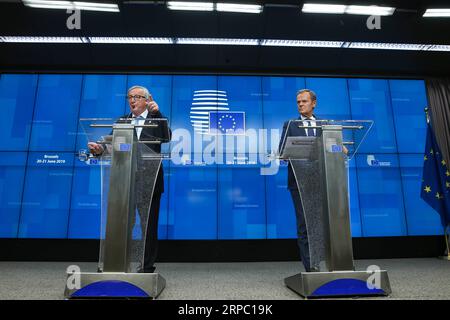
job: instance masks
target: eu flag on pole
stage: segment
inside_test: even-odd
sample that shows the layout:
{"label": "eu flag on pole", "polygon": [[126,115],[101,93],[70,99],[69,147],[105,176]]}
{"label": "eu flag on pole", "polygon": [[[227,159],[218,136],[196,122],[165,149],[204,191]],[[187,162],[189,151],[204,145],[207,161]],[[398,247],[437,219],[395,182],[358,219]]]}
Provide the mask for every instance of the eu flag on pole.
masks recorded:
{"label": "eu flag on pole", "polygon": [[228,134],[232,135],[245,134],[245,112],[231,112],[225,111],[227,112],[209,112],[209,129],[210,133],[216,132],[217,133]]}
{"label": "eu flag on pole", "polygon": [[421,190],[421,198],[437,211],[440,215],[444,227],[446,227],[450,221],[450,174],[446,162],[444,161],[430,124],[427,124],[427,134],[424,158],[423,174]]}

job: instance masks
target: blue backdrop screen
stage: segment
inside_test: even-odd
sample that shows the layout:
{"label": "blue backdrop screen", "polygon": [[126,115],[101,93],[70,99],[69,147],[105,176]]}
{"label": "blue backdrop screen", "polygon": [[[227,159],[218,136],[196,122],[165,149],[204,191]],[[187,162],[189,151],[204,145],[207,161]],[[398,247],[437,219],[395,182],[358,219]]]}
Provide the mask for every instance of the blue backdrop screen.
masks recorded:
{"label": "blue backdrop screen", "polygon": [[22,206],[22,198],[24,182],[24,177],[26,165],[26,160],[27,154],[24,152],[0,152],[0,237],[10,238],[17,238],[21,210]]}
{"label": "blue backdrop screen", "polygon": [[2,138],[0,141],[0,151],[28,151],[30,136],[35,100],[38,75],[2,75],[0,78],[0,104],[2,112],[2,116],[0,119],[0,135]]}
{"label": "blue backdrop screen", "polygon": [[376,159],[380,164],[377,166],[369,164],[370,156],[362,155],[357,155],[356,163],[358,170],[357,176],[358,180],[359,203],[360,207],[363,234],[369,236],[386,236],[407,235],[406,222],[404,208],[402,187],[398,159],[397,155],[385,154],[377,154]]}
{"label": "blue backdrop screen", "polygon": [[397,147],[392,112],[392,108],[388,80],[358,79],[348,79],[352,118],[356,120],[363,119],[373,120],[374,124],[365,141],[361,146],[359,152],[393,153],[397,153]]}
{"label": "blue backdrop screen", "polygon": [[81,90],[83,77],[80,75],[41,75],[39,77],[34,110],[33,122],[31,132],[30,151],[71,151],[75,150],[80,104]]}
{"label": "blue backdrop screen", "polygon": [[[291,197],[287,187],[287,165],[282,161],[277,174],[260,174],[270,165],[262,155],[277,150],[283,122],[297,118],[296,91],[307,87],[317,93],[318,101],[315,113],[321,119],[371,119],[375,123],[355,158],[349,164],[349,181],[351,228],[353,237],[436,235],[444,233],[438,214],[419,198],[426,125],[422,111],[427,104],[424,80],[361,79],[300,77],[152,75],[73,75],[51,74],[30,75],[1,74],[0,79],[0,103],[4,116],[0,121],[0,133],[3,138],[0,142],[0,238],[49,238],[96,239],[100,235],[101,181],[100,166],[79,161],[77,154],[80,149],[86,149],[86,139],[79,121],[83,118],[115,118],[128,113],[127,89],[135,85],[147,86],[163,114],[168,117],[173,134],[172,143],[163,145],[163,152],[182,147],[184,156],[178,162],[163,160],[166,192],[162,196],[159,225],[159,239],[276,239],[296,237],[295,215]],[[210,133],[215,129],[224,131],[220,139]]]}
{"label": "blue backdrop screen", "polygon": [[18,235],[19,237],[28,238],[67,238],[70,206],[74,159],[73,154],[69,153],[53,152],[30,152],[28,156],[27,167],[27,171],[25,177],[22,207]]}

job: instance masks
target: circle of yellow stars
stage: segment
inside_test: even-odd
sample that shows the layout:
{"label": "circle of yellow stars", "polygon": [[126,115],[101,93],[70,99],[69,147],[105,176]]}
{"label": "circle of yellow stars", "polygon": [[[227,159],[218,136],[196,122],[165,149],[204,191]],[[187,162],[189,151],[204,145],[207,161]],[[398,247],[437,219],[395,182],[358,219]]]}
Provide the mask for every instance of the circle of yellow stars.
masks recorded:
{"label": "circle of yellow stars", "polygon": [[[236,121],[234,117],[230,115],[223,115],[219,118],[218,122],[218,126],[220,130],[227,132],[232,132],[235,130],[236,126]],[[232,121],[232,128],[226,129],[225,130],[222,126],[222,120],[228,120]]]}
{"label": "circle of yellow stars", "polygon": [[[424,191],[427,193],[433,192],[430,186],[425,186]],[[444,198],[442,194],[438,192],[436,192],[435,197],[438,199],[442,199]],[[449,189],[450,189],[450,182],[446,181],[446,188]],[[448,170],[446,170],[445,174],[448,178],[450,175],[450,171]],[[441,164],[444,166],[446,166],[446,161],[442,159]],[[430,155],[434,155],[434,151],[432,148],[430,151]],[[424,155],[424,161],[427,161],[428,159],[427,155]]]}

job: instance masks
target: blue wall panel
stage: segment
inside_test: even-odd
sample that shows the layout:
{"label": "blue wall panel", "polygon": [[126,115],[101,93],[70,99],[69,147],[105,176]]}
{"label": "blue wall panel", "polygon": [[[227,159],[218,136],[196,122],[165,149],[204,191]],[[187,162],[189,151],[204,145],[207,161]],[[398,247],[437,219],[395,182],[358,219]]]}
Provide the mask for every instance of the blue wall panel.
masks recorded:
{"label": "blue wall panel", "polygon": [[176,177],[176,179],[171,179],[169,191],[170,199],[168,217],[168,239],[217,239],[217,232],[218,228],[217,223],[217,195],[218,191],[217,172],[217,167],[213,165],[209,166],[181,166],[171,165],[171,177]]}
{"label": "blue wall panel", "polygon": [[301,77],[262,77],[263,117],[264,126],[269,132],[272,130],[273,139],[268,139],[267,144],[267,151],[278,150],[279,141],[284,122],[288,120],[298,118],[298,114],[296,102],[296,93],[299,88],[305,88],[305,79]]}
{"label": "blue wall panel", "polygon": [[9,238],[13,238],[17,237],[18,227],[20,217],[20,213],[22,201],[22,196],[27,153],[23,152],[0,152],[0,237]]}
{"label": "blue wall panel", "polygon": [[[219,134],[216,141],[223,140],[224,146],[222,150],[218,144],[218,149],[228,153],[225,161],[230,164],[219,165],[218,177],[219,185],[218,239],[255,239],[266,238],[266,220],[265,199],[259,195],[264,194],[264,176],[260,174],[260,169],[258,165],[258,152],[266,154],[264,149],[258,151],[258,147],[263,146],[262,138],[259,134],[263,128],[261,85],[261,77],[233,77],[219,76],[218,81],[218,90],[226,92],[230,111],[235,112],[245,112],[245,129],[248,135],[227,135]],[[247,188],[250,183],[254,188]],[[225,142],[232,141],[231,146]]]}
{"label": "blue wall panel", "polygon": [[357,172],[358,176],[359,202],[361,214],[363,236],[369,237],[378,236],[403,236],[407,235],[407,229],[404,209],[402,183],[401,185],[399,162],[396,155],[377,154],[375,158],[380,164],[376,166],[369,164],[370,155],[359,154],[356,159],[358,168]]}
{"label": "blue wall panel", "polygon": [[367,136],[364,143],[360,147],[359,152],[372,153],[396,153],[397,149],[389,88],[387,80],[361,79],[349,79],[348,82],[351,107],[352,117],[355,120],[373,120],[374,124]]}
{"label": "blue wall panel", "polygon": [[38,76],[36,75],[8,75],[0,75],[0,105],[2,113],[0,120],[0,151],[27,151],[29,146],[30,133],[34,107]]}
{"label": "blue wall panel", "polygon": [[98,238],[100,234],[101,202],[101,166],[98,164],[89,165],[74,158],[74,173],[72,186],[70,214],[68,230],[68,238]]}
{"label": "blue wall panel", "polygon": [[[349,175],[351,228],[353,237],[421,235],[443,234],[438,214],[419,198],[425,131],[423,108],[427,104],[424,80],[347,79],[343,78],[156,75],[4,75],[0,76],[0,105],[6,116],[1,120],[0,133],[5,138],[0,143],[0,237],[51,238],[98,238],[100,224],[100,167],[81,163],[75,156],[79,149],[86,149],[86,139],[79,124],[79,118],[114,118],[129,112],[126,96],[127,88],[137,84],[146,86],[170,122],[174,135],[173,143],[163,145],[163,153],[177,147],[179,151],[183,140],[186,152],[181,162],[164,161],[166,191],[161,201],[159,239],[233,239],[292,238],[296,237],[295,214],[287,184],[286,164],[282,163],[276,175],[262,175],[261,167],[267,165],[266,153],[277,150],[283,122],[298,117],[295,94],[299,89],[310,88],[318,94],[316,115],[323,119],[369,119],[376,122],[350,166]],[[243,139],[241,153],[228,158],[230,163],[205,163],[212,158],[203,157],[204,150],[223,151],[224,137],[195,133],[191,120],[193,107],[203,106],[210,111],[219,105],[198,105],[200,90],[212,90],[226,97],[227,107],[231,112],[245,112],[245,127],[255,134],[255,141],[233,137],[234,143]],[[45,155],[58,156],[59,163],[45,162]],[[379,160],[374,166],[371,160]]]}
{"label": "blue wall panel", "polygon": [[426,91],[422,80],[389,80],[392,99],[392,105],[398,149],[398,153],[419,153],[423,154],[425,146],[426,128],[426,123],[424,109],[427,105]]}
{"label": "blue wall panel", "polygon": [[[172,148],[177,146],[185,139],[189,140],[187,144],[191,150],[185,150],[184,156],[188,159],[183,158],[183,164],[177,163],[170,166],[169,206],[168,217],[168,239],[217,239],[217,168],[216,164],[208,165],[203,165],[203,147],[207,146],[214,142],[210,136],[203,136],[199,134],[194,134],[194,129],[191,124],[190,115],[194,101],[194,92],[198,90],[217,90],[217,76],[177,76],[173,78],[171,128],[173,133]],[[205,108],[210,106],[196,105]]]}
{"label": "blue wall panel", "polygon": [[306,78],[306,88],[313,90],[317,96],[317,104],[314,113],[321,119],[347,120],[351,119],[350,105],[347,84],[347,79],[341,78]]}
{"label": "blue wall panel", "polygon": [[287,188],[287,163],[283,162],[280,166],[279,173],[276,175],[266,175],[266,186],[265,195],[271,195],[266,197],[267,230],[267,238],[274,239],[295,238],[297,233],[295,215],[295,211],[290,193]]}
{"label": "blue wall panel", "polygon": [[[126,98],[126,85],[127,77],[120,75],[85,75],[83,79],[83,84],[80,104],[79,119],[94,118],[110,118],[114,119],[119,117],[128,112],[128,106]],[[84,122],[77,122],[78,129],[77,150],[85,148],[87,141],[92,139],[87,128],[84,128]]]}
{"label": "blue wall panel", "polygon": [[82,82],[82,75],[40,75],[38,84],[33,123],[31,135],[30,151],[74,151],[77,133],[79,108]]}
{"label": "blue wall panel", "polygon": [[218,180],[219,180],[218,205],[219,209],[218,216],[218,239],[266,239],[266,221],[265,198],[260,196],[265,193],[264,177],[260,175],[260,171],[258,166],[229,165],[226,167],[219,167]]}
{"label": "blue wall panel", "polygon": [[25,184],[18,236],[21,238],[67,238],[71,190],[73,171],[73,154],[69,153],[60,153],[56,152],[42,153],[34,152],[29,154],[27,171],[25,179]]}

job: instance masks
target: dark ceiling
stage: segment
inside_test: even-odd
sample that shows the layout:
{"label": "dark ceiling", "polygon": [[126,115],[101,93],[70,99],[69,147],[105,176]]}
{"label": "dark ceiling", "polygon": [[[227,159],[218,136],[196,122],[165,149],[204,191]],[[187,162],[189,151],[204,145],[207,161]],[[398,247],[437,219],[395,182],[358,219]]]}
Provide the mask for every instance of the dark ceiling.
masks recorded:
{"label": "dark ceiling", "polygon": [[[434,8],[450,7],[449,1],[337,1],[331,0],[314,2],[350,4],[376,4],[396,7],[397,11],[391,17],[381,17],[381,30],[369,30],[366,26],[367,16],[308,14],[301,14],[300,7],[304,1],[250,1],[266,5],[260,15],[229,13],[172,11],[167,9],[164,1],[115,1],[120,6],[120,13],[81,12],[81,30],[70,30],[65,26],[69,14],[62,10],[33,9],[13,0],[0,2],[0,36],[59,36],[82,37],[96,36],[157,37],[234,38],[320,40],[438,44],[450,44],[450,18],[422,18],[425,8]],[[9,72],[31,71],[46,72],[167,72],[210,73],[216,72],[239,73],[356,75],[413,77],[450,75],[450,52],[432,52],[314,48],[296,48],[249,46],[171,45],[77,44],[24,44],[0,43],[0,69]],[[230,1],[248,3],[249,1]]]}

